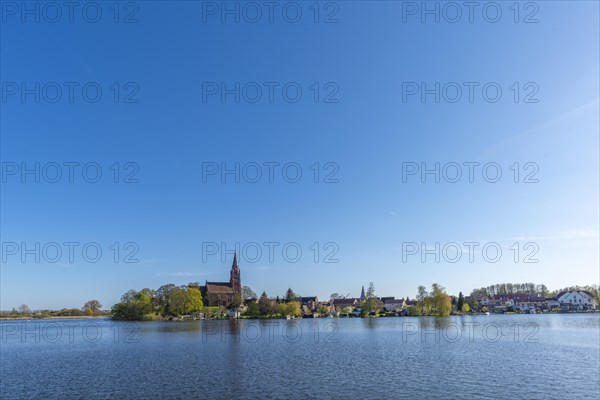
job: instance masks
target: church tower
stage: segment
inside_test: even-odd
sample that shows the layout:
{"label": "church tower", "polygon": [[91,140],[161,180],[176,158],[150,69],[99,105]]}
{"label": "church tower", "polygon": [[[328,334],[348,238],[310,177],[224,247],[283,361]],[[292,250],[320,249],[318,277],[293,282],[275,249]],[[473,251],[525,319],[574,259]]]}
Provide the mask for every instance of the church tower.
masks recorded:
{"label": "church tower", "polygon": [[241,277],[239,265],[237,259],[237,255],[238,254],[234,253],[234,258],[230,273],[230,285],[232,288],[234,292],[234,294],[240,294],[240,296],[242,291],[241,286]]}

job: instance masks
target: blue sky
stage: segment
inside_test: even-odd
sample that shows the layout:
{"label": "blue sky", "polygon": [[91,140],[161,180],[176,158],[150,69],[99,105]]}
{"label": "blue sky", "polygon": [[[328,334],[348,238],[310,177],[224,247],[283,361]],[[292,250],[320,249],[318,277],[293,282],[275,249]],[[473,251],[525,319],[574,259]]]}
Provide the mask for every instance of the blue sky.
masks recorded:
{"label": "blue sky", "polygon": [[[270,23],[265,13],[257,24],[220,15],[220,2],[141,2],[121,3],[117,22],[109,3],[100,2],[102,15],[96,23],[88,22],[77,8],[70,23],[63,8],[61,20],[53,24],[51,10],[40,9],[40,20],[2,4],[1,47],[1,152],[2,164],[1,221],[2,249],[0,309],[10,309],[26,302],[31,308],[79,307],[92,297],[109,307],[128,289],[227,279],[232,259],[203,253],[211,243],[248,250],[240,261],[243,283],[258,291],[281,296],[289,286],[302,295],[357,294],[372,280],[379,295],[414,296],[418,285],[439,282],[453,294],[499,282],[537,282],[552,288],[599,282],[599,9],[596,1],[537,1],[537,9],[522,2],[517,24],[511,2],[500,2],[502,17],[492,24],[476,9],[471,24],[465,13],[455,24],[430,16],[423,22],[400,2],[320,2],[317,24],[311,2],[288,2],[288,20],[301,8],[303,17],[291,24],[276,8]],[[402,178],[408,162],[429,167],[461,164],[463,175],[457,184],[416,175]],[[202,175],[208,163],[240,168],[263,164],[263,178],[254,184],[251,179]],[[406,242],[457,249],[447,243],[460,243],[461,260],[453,264],[454,252],[435,262],[432,256],[406,255]],[[440,101],[435,103],[434,94],[403,96],[412,81],[431,89],[440,82]],[[300,167],[303,176],[295,184],[284,180],[280,167],[288,162]],[[480,167],[488,163],[501,167],[502,176],[496,184],[485,181]],[[481,248],[489,242],[503,250],[495,264],[482,257]],[[80,250],[88,242],[103,250],[97,263],[85,259]],[[39,242],[40,263],[10,246],[15,242],[33,250]],[[487,101],[481,93],[484,86],[503,90],[498,102]],[[280,252],[284,246],[302,249],[300,261],[292,262]],[[97,183],[86,182],[80,171],[86,163],[94,163],[85,178],[93,180],[96,165],[103,174]],[[240,102],[231,93],[221,100],[220,84],[232,90],[240,82]],[[40,182],[31,174],[21,178],[21,168],[34,168],[40,163]],[[470,183],[464,163],[480,162]],[[299,86],[303,95],[295,104],[284,97],[283,86],[291,98]],[[50,244],[57,243],[64,254],[54,263]],[[62,179],[51,183],[54,163],[61,165]],[[274,261],[268,260],[266,242],[276,242]],[[272,184],[264,163],[278,163]],[[70,262],[65,242],[79,243]],[[479,242],[469,263],[466,242]],[[255,263],[252,243],[258,243],[264,254]],[[251,103],[256,85],[263,88],[261,100]],[[469,102],[466,82],[474,82],[474,99]],[[69,162],[75,162],[73,183],[68,180]],[[524,257],[533,251],[538,263],[524,262]],[[56,85],[63,89],[61,99],[54,103]],[[333,249],[338,262],[323,262]],[[135,249],[136,264],[123,261]],[[456,85],[465,90],[453,103]],[[531,172],[538,183],[522,182]],[[122,23],[127,14],[138,20],[134,23]],[[67,85],[73,85],[73,102],[69,101]],[[35,101],[36,82],[40,84],[39,103]],[[272,103],[268,98],[268,84],[274,88]],[[336,182],[322,182],[333,171]],[[103,97],[92,103],[98,86]],[[338,23],[323,23],[325,16],[337,19]],[[218,93],[206,92],[215,81]],[[115,263],[114,242],[121,248]],[[315,162],[321,174],[314,183]],[[22,95],[23,84],[34,93]],[[313,243],[320,248],[316,263]],[[515,162],[520,175],[514,183]],[[314,102],[316,81],[320,96]],[[524,23],[528,15],[538,23]]]}

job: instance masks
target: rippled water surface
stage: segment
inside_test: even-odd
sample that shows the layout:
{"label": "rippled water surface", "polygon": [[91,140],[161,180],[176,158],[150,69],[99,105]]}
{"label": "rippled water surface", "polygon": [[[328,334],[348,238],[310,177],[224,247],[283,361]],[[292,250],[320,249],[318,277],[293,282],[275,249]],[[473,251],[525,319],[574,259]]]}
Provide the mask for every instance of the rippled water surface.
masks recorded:
{"label": "rippled water surface", "polygon": [[0,373],[1,399],[26,398],[55,399],[62,398],[259,398],[264,399],[305,398],[372,399],[407,398],[447,399],[452,398],[479,399],[501,398],[538,399],[574,399],[597,398],[600,393],[600,314],[574,314],[570,315],[530,315],[421,318],[268,320],[117,323],[106,320],[8,321],[1,322]]}

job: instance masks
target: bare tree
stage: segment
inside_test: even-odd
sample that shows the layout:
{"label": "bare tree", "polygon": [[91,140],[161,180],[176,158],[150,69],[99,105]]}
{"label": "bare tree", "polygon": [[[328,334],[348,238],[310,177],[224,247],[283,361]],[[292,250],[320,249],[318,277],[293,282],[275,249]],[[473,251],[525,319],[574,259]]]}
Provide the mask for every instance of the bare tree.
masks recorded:
{"label": "bare tree", "polygon": [[18,309],[21,314],[31,314],[31,311],[27,304],[22,304]]}
{"label": "bare tree", "polygon": [[83,311],[93,314],[98,314],[101,310],[102,304],[97,300],[93,299],[88,301],[87,301],[82,308]]}

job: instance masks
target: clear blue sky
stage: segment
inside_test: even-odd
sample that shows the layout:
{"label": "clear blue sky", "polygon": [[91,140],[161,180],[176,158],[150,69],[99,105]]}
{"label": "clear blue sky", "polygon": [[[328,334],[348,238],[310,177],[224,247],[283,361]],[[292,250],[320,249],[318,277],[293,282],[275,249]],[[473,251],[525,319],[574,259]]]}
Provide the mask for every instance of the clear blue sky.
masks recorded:
{"label": "clear blue sky", "polygon": [[[211,8],[222,3],[139,1],[135,8],[122,2],[117,24],[111,2],[103,3],[99,22],[89,23],[76,8],[72,24],[65,8],[58,23],[51,23],[55,11],[40,9],[40,23],[3,3],[1,34],[1,153],[4,177],[1,195],[2,252],[0,309],[10,309],[26,302],[31,308],[79,307],[92,297],[109,307],[128,289],[228,279],[231,257],[206,256],[203,262],[203,243],[249,243],[280,242],[270,263],[264,246],[259,262],[241,258],[242,282],[257,291],[280,296],[290,286],[299,294],[326,297],[333,292],[359,296],[361,286],[373,281],[378,295],[414,297],[417,285],[439,282],[452,294],[499,282],[537,282],[552,288],[599,282],[599,9],[597,1],[537,1],[538,9],[521,7],[517,24],[511,2],[500,2],[503,14],[496,24],[486,21],[477,7],[470,24],[467,9],[456,23],[445,22],[456,14],[447,8],[437,24],[432,16],[414,14],[400,2],[339,1],[336,7],[321,2],[317,24],[311,2],[296,2],[303,14],[298,23],[288,22],[277,8],[270,24],[266,7],[259,23],[248,23],[255,10],[244,9],[239,23]],[[403,183],[403,163],[496,163],[503,169],[499,183],[486,183],[477,167],[471,184],[464,165],[462,179],[457,184],[409,175]],[[266,166],[258,183],[207,176],[203,183],[203,162],[242,166],[272,162],[300,164],[303,174],[298,183],[286,183],[277,167],[271,184]],[[435,244],[480,242],[470,263],[466,246],[458,263],[403,254],[403,242]],[[420,93],[403,98],[403,82],[425,82],[429,88],[455,82],[464,89],[461,99],[452,104],[455,86],[450,85],[438,104],[430,94],[422,103]],[[238,104],[230,94],[223,103],[204,82],[225,82],[228,88],[254,81],[264,88],[260,101],[252,103],[255,87],[248,84]],[[82,178],[81,165],[95,161],[103,171],[98,183],[88,183]],[[504,253],[496,264],[483,259],[480,247],[489,242],[498,243]],[[285,243],[298,243],[304,254],[296,264],[283,259],[280,250]],[[91,264],[81,256],[82,245],[97,242],[103,252],[100,261]],[[302,88],[302,98],[294,104],[282,98],[282,86],[293,81]],[[482,97],[481,88],[491,81],[502,89],[502,98],[493,104]],[[13,250],[11,242],[33,248],[40,242],[40,262]],[[36,162],[44,170],[38,184],[32,175],[11,174],[13,166],[34,168]],[[137,244],[136,263],[123,263],[128,241]],[[328,241],[337,244],[336,263],[323,263]],[[93,104],[94,85],[88,85],[88,101],[82,97],[82,87],[92,81],[102,89],[102,97]],[[523,263],[529,241],[537,245],[536,263]],[[63,165],[59,183],[48,182],[54,175],[52,162]],[[61,243],[62,257],[54,264],[51,245]],[[334,169],[328,163],[335,163],[337,184],[321,182]],[[70,261],[64,242],[80,242]],[[317,263],[310,247],[315,241],[322,246]],[[80,162],[70,184],[68,162]],[[40,82],[39,101],[21,89],[34,89]],[[470,102],[466,82],[479,82]],[[121,183],[113,183],[114,163],[119,163]],[[65,82],[77,82],[72,103]],[[277,82],[272,103],[265,82]],[[111,246],[115,241],[122,247],[116,264]],[[52,104],[56,91],[53,81],[63,88],[62,97]],[[126,174],[133,171],[138,183],[123,183]],[[514,260],[513,242],[520,243],[519,263]],[[514,183],[513,163],[519,162],[519,183]],[[537,183],[522,182],[535,168]],[[315,161],[320,166],[319,184],[313,181]],[[136,104],[122,102],[135,89]],[[319,82],[319,103],[314,102],[314,83]],[[293,20],[295,8],[289,6],[285,17]],[[119,88],[119,103],[114,103],[115,81]],[[130,14],[138,23],[121,23]],[[87,19],[94,19],[94,10],[87,9]],[[338,23],[322,23],[328,15]],[[515,81],[520,89],[515,104]]]}

